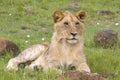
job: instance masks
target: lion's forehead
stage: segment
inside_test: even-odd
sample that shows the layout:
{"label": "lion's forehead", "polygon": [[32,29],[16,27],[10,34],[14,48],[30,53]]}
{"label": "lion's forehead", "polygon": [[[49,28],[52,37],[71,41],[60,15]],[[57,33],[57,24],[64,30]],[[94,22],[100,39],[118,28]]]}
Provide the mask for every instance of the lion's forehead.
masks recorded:
{"label": "lion's forehead", "polygon": [[79,21],[76,17],[75,15],[71,14],[67,14],[66,16],[65,14],[64,20],[70,22],[74,22]]}

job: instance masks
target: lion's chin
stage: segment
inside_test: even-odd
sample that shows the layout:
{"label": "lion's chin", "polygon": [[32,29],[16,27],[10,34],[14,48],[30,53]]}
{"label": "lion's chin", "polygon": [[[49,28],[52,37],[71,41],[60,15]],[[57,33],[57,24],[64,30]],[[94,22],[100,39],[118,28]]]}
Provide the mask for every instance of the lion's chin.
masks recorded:
{"label": "lion's chin", "polygon": [[75,44],[79,41],[76,39],[69,39],[66,41],[70,44]]}

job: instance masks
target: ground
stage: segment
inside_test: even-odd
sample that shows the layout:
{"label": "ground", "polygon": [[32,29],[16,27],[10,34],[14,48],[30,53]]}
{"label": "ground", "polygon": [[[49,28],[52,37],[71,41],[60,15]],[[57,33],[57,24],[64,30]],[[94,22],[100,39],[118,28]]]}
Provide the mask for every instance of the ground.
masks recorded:
{"label": "ground", "polygon": [[[108,0],[80,0],[80,2],[70,2],[69,0],[19,0],[21,1],[15,0],[0,0],[0,37],[4,37],[11,40],[17,44],[20,48],[22,50],[29,46],[33,44],[49,41],[51,40],[51,37],[54,30],[53,29],[53,21],[51,16],[53,12],[53,11],[58,10],[64,10],[62,11],[68,10],[74,13],[78,11],[79,9],[83,9],[86,10],[88,15],[84,25],[86,25],[84,33],[84,52],[86,56],[87,60],[92,72],[111,72],[117,74],[117,76],[113,79],[115,80],[119,80],[120,78],[120,67],[119,69],[120,63],[120,48],[120,28],[120,4],[120,0],[112,0],[108,2]],[[22,64],[20,70],[16,72],[12,71],[5,71],[4,69],[7,63],[7,61],[13,56],[10,56],[8,51],[7,55],[1,56],[0,57],[0,79],[3,80],[31,80],[38,80],[36,79],[43,80],[50,80],[50,78],[54,78],[55,77],[57,73],[53,72],[47,73],[39,71],[30,72],[23,69],[22,68]],[[102,29],[112,29],[117,32],[118,32],[118,39],[119,39],[116,45],[112,48],[104,49],[101,47],[96,47],[93,39],[96,32]],[[77,5],[73,5],[75,4],[77,3]]]}

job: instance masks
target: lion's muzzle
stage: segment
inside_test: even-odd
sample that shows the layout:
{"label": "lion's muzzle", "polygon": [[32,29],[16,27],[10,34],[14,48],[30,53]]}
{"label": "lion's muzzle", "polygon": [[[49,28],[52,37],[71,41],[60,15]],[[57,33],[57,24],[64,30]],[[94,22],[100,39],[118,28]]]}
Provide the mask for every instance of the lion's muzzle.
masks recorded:
{"label": "lion's muzzle", "polygon": [[70,38],[68,39],[67,40],[68,43],[73,44],[77,43],[77,41],[78,43],[77,32],[72,32]]}

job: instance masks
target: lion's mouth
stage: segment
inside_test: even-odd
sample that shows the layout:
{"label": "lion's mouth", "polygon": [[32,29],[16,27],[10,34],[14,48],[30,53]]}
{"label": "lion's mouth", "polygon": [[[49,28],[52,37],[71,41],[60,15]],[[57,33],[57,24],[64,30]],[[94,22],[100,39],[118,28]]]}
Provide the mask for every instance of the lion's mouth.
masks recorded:
{"label": "lion's mouth", "polygon": [[76,38],[72,38],[70,39],[66,39],[69,40],[78,40]]}
{"label": "lion's mouth", "polygon": [[75,38],[70,38],[72,39],[67,39],[67,42],[71,44],[73,44],[77,43],[77,39]]}

